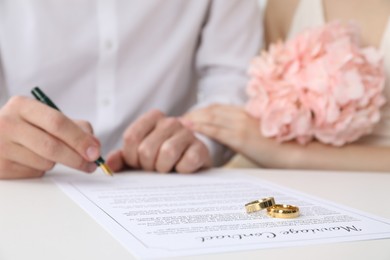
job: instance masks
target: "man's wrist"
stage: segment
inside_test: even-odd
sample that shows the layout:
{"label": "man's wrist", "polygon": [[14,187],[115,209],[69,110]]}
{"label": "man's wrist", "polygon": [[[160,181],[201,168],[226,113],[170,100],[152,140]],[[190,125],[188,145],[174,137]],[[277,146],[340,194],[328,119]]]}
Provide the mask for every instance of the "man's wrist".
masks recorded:
{"label": "man's wrist", "polygon": [[234,154],[234,152],[225,146],[209,138],[204,135],[197,133],[195,133],[195,135],[207,148],[209,152],[209,156],[211,157],[212,167],[219,167],[223,165],[229,161],[232,157]]}

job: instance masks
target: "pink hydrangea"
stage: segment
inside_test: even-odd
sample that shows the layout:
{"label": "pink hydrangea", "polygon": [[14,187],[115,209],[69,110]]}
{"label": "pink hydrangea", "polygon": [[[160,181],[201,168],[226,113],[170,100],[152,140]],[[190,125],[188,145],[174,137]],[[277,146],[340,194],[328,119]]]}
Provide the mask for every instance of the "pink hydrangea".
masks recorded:
{"label": "pink hydrangea", "polygon": [[267,137],[274,137],[279,141],[297,140],[302,145],[314,139],[324,143],[340,146],[354,141],[364,135],[371,133],[375,124],[380,121],[380,109],[385,103],[383,92],[385,76],[383,62],[383,58],[376,49],[370,47],[360,48],[357,28],[352,24],[342,24],[338,22],[333,22],[323,26],[307,30],[285,43],[279,42],[270,46],[269,50],[254,59],[249,69],[250,80],[247,87],[249,98],[246,108],[249,113],[260,120],[260,132]]}

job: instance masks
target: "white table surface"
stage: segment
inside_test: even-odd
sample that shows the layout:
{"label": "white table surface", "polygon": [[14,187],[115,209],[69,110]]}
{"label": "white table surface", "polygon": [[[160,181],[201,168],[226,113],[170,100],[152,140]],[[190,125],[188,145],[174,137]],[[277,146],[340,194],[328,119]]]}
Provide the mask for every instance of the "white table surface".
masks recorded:
{"label": "white table surface", "polygon": [[[34,259],[47,260],[91,259],[96,260],[126,260],[135,258],[85,212],[65,195],[49,178],[45,177],[41,179],[0,181],[0,260]],[[291,188],[386,218],[390,220],[390,173],[368,173],[289,171],[265,170],[241,170],[246,173]],[[317,260],[354,259],[390,260],[390,239],[377,240],[316,245],[288,248],[271,249],[186,257],[180,257],[180,259],[222,259],[226,260],[235,259],[313,259]],[[56,173],[48,173],[49,176]]]}

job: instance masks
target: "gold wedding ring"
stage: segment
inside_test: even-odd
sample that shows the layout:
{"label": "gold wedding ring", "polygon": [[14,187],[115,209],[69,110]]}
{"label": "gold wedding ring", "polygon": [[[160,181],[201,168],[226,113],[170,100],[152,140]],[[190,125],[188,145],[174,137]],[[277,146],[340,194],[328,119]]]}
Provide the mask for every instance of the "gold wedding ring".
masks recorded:
{"label": "gold wedding ring", "polygon": [[276,204],[273,197],[268,197],[262,199],[253,201],[246,204],[245,205],[245,206],[247,213],[251,213],[259,211],[270,207]]}
{"label": "gold wedding ring", "polygon": [[297,218],[299,215],[299,209],[297,206],[282,204],[276,204],[272,206],[267,208],[267,211],[268,215],[274,218],[283,218],[281,219]]}

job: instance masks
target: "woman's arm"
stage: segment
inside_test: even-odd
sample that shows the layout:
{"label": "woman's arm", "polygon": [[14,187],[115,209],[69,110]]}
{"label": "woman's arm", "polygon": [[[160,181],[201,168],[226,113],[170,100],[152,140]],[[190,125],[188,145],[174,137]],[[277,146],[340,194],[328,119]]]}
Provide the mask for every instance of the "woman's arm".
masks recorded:
{"label": "woman's arm", "polygon": [[315,142],[311,142],[304,146],[293,142],[279,143],[273,139],[263,137],[259,130],[259,121],[247,114],[241,107],[224,105],[213,105],[213,106],[192,112],[185,117],[184,123],[193,130],[202,133],[229,147],[236,152],[241,154],[263,167],[272,168],[305,169],[332,170],[351,171],[377,171],[390,172],[390,147],[367,146],[356,144],[351,144],[340,147],[336,147]]}
{"label": "woman's arm", "polygon": [[293,19],[294,14],[300,0],[268,0],[266,6],[264,16],[265,47],[267,49],[270,43],[276,42],[280,40],[285,40],[289,30],[290,30],[290,25]]}

